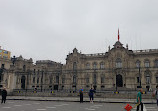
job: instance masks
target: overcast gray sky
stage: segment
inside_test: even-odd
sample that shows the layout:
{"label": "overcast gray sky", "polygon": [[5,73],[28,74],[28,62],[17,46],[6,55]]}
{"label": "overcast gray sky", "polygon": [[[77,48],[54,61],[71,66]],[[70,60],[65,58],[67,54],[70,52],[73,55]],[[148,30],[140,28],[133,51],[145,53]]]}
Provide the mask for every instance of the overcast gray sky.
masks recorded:
{"label": "overcast gray sky", "polygon": [[102,53],[107,51],[109,44],[112,48],[112,46],[117,40],[118,26],[120,31],[120,40],[124,45],[129,44],[129,49],[137,50],[142,49],[158,49],[158,0],[0,0],[0,45],[4,49],[11,51],[12,55],[16,55],[17,56],[22,55],[25,59],[33,58],[33,60],[47,60],[47,59],[59,62],[65,63],[65,59],[67,54],[72,51],[74,47],[83,53],[87,54],[94,53]]}

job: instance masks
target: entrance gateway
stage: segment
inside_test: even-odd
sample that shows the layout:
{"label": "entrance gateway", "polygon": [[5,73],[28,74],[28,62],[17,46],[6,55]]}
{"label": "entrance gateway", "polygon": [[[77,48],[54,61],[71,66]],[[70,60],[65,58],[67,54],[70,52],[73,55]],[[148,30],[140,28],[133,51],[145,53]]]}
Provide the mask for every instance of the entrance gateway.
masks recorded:
{"label": "entrance gateway", "polygon": [[118,74],[117,76],[116,74],[116,87],[123,87],[123,82],[122,75]]}

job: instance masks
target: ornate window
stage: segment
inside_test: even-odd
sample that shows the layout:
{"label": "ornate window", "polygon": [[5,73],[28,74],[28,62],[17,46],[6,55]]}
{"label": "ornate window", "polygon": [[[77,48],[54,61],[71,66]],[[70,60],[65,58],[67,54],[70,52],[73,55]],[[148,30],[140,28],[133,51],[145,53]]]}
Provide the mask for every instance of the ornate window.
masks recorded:
{"label": "ornate window", "polygon": [[52,84],[52,78],[53,80],[52,76],[50,76],[50,80],[49,83]]}
{"label": "ornate window", "polygon": [[155,60],[155,67],[158,68],[158,60]]}
{"label": "ornate window", "polygon": [[97,69],[97,63],[95,61],[93,64],[93,69]]}
{"label": "ornate window", "polygon": [[139,68],[141,63],[138,59],[136,62],[136,67]]}
{"label": "ornate window", "polygon": [[86,83],[89,83],[89,78],[87,76],[86,81]]}
{"label": "ornate window", "polygon": [[63,74],[62,78],[62,82],[64,85],[65,81],[65,76]]}
{"label": "ornate window", "polygon": [[41,77],[41,83],[43,83],[43,77]]}
{"label": "ornate window", "polygon": [[90,69],[90,63],[87,63],[86,65],[86,69]]}
{"label": "ornate window", "polygon": [[33,77],[33,83],[35,83],[35,77]]}
{"label": "ornate window", "polygon": [[95,85],[97,82],[96,78],[96,74],[94,74],[94,76],[93,81]]}
{"label": "ornate window", "polygon": [[146,84],[150,84],[150,75],[149,71],[147,71],[145,72],[146,78]]}
{"label": "ornate window", "polygon": [[65,77],[62,78],[62,82],[64,85],[65,81]]}
{"label": "ornate window", "polygon": [[0,75],[0,82],[3,81],[3,77],[2,76],[4,75]]}
{"label": "ornate window", "polygon": [[73,82],[75,85],[76,81],[76,76],[74,74],[73,78]]}
{"label": "ornate window", "polygon": [[150,63],[149,60],[145,60],[145,63],[144,64],[146,68],[150,67]]}
{"label": "ornate window", "polygon": [[56,83],[59,83],[59,76],[56,76]]}
{"label": "ornate window", "polygon": [[40,72],[40,71],[39,69],[37,74],[41,73]]}
{"label": "ornate window", "polygon": [[27,70],[26,69],[26,65],[23,65],[23,71]]}
{"label": "ornate window", "polygon": [[158,83],[158,77],[156,77],[156,83]]}
{"label": "ornate window", "polygon": [[140,81],[139,77],[137,77],[137,83],[141,82]]}
{"label": "ornate window", "polygon": [[34,69],[34,75],[36,73],[36,69]]}
{"label": "ornate window", "polygon": [[77,63],[75,61],[73,64],[73,70],[77,70]]}
{"label": "ornate window", "polygon": [[102,61],[100,64],[100,69],[104,69],[105,67],[104,63]]}
{"label": "ornate window", "polygon": [[122,62],[120,58],[117,58],[116,61],[116,68],[122,68]]}
{"label": "ornate window", "polygon": [[37,79],[37,85],[39,82],[39,76]]}
{"label": "ornate window", "polygon": [[101,83],[104,83],[104,77],[102,75],[101,79]]}
{"label": "ornate window", "polygon": [[2,64],[1,67],[1,69],[4,69],[5,68],[5,64]]}

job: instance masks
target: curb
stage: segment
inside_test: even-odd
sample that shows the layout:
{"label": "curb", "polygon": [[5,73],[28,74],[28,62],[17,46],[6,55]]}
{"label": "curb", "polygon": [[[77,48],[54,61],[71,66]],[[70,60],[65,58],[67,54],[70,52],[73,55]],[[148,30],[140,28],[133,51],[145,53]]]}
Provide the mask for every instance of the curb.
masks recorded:
{"label": "curb", "polygon": [[[52,100],[48,100],[40,99],[42,100],[38,99],[18,99],[14,98],[16,99],[6,99],[9,100],[18,100],[31,101],[51,101],[64,102],[81,102],[78,100],[58,100],[60,99]],[[129,103],[136,104],[136,102],[132,101],[95,101],[94,99],[94,102],[99,103]],[[156,102],[144,102],[144,104],[156,104]],[[87,102],[85,103],[89,102],[91,102],[86,100],[82,102]]]}

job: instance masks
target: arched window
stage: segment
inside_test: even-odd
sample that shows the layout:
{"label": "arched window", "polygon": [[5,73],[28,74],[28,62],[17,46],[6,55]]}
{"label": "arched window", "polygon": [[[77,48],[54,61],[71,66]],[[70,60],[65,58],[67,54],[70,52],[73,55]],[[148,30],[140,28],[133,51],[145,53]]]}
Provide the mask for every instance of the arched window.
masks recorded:
{"label": "arched window", "polygon": [[155,60],[155,67],[158,68],[158,60]]}
{"label": "arched window", "polygon": [[116,61],[116,68],[122,68],[122,62],[120,58],[117,58]]}
{"label": "arched window", "polygon": [[145,63],[144,64],[146,68],[150,67],[150,63],[149,60],[145,60]]}
{"label": "arched window", "polygon": [[97,69],[97,63],[95,61],[93,64],[93,69]]}
{"label": "arched window", "polygon": [[105,67],[104,63],[102,61],[100,64],[100,69],[104,69]]}

